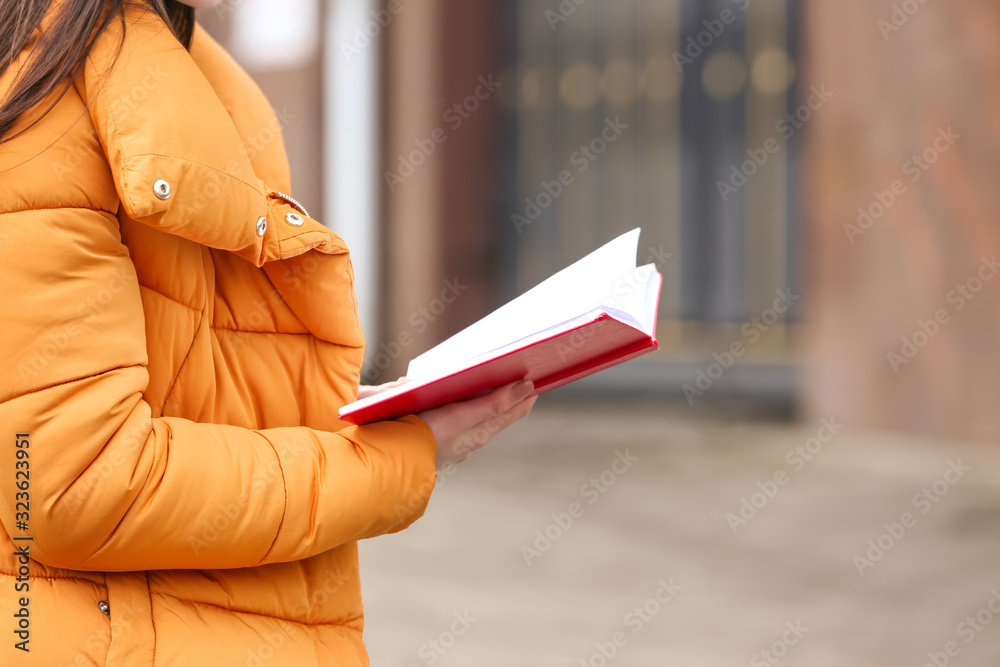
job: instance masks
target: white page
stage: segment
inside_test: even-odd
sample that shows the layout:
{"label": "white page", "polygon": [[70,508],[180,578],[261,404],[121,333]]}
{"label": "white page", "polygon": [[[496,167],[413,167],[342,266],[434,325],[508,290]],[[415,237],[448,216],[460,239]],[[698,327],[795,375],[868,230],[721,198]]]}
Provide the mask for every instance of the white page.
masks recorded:
{"label": "white page", "polygon": [[[614,303],[616,287],[623,276],[635,271],[640,228],[622,235],[581,259],[452,337],[410,361],[406,375],[415,380],[434,376],[465,361],[580,316],[607,302]],[[641,308],[634,316],[640,323],[644,319]]]}
{"label": "white page", "polygon": [[[595,319],[605,310],[601,307],[544,330],[492,351],[462,361],[460,365],[450,368],[447,372],[458,372],[471,368],[496,356],[501,356],[506,352],[511,352],[565,332],[571,331]],[[412,391],[415,387],[432,383],[440,379],[442,372],[432,376],[424,377],[415,379],[409,376],[411,381],[397,387],[383,391],[345,406],[341,411],[348,407],[359,408],[378,403],[398,395]],[[626,319],[624,323],[634,326],[634,324]]]}
{"label": "white page", "polygon": [[607,310],[620,312],[626,314],[637,323],[642,330],[648,334],[652,334],[655,323],[653,322],[656,305],[655,301],[658,295],[659,274],[654,264],[648,264],[629,271],[618,279],[613,286],[611,296],[601,304]]}

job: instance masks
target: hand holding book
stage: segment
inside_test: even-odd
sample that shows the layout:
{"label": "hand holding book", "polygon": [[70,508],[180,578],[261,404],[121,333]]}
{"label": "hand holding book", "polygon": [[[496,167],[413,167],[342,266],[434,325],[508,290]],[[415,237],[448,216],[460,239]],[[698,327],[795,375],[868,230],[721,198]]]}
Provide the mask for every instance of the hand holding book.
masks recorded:
{"label": "hand holding book", "polygon": [[410,362],[407,372],[408,381],[340,408],[340,418],[357,425],[422,412],[524,379],[533,381],[533,393],[541,393],[657,349],[655,335],[657,312],[662,277],[653,265],[635,266],[640,229],[634,229],[595,251]]}
{"label": "hand holding book", "polygon": [[[437,448],[436,470],[467,461],[472,452],[484,446],[498,433],[528,415],[538,396],[531,396],[534,388],[530,381],[518,381],[500,387],[481,397],[449,403],[417,414],[431,429],[434,434]],[[359,388],[358,396],[360,400],[403,385],[410,380],[404,376],[394,381],[375,386],[363,385]]]}
{"label": "hand holding book", "polygon": [[518,381],[502,386],[481,397],[449,403],[442,406],[418,413],[417,416],[426,422],[434,434],[437,445],[437,470],[466,461],[474,451],[484,446],[498,433],[528,415],[538,396],[532,395],[534,388],[531,381]]}

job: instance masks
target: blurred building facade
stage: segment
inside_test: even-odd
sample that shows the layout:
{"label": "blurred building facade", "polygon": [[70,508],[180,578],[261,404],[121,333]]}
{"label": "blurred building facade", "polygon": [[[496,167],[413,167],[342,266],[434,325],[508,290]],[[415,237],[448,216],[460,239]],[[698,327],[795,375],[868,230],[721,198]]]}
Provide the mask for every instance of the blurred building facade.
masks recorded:
{"label": "blurred building facade", "polygon": [[[664,276],[657,353],[578,384],[586,390],[651,392],[694,403],[758,396],[790,406],[797,396],[799,299],[798,128],[782,124],[798,104],[798,5],[785,0],[734,1],[658,0],[516,2],[297,0],[293,8],[265,0],[234,0],[202,13],[200,18],[259,82],[283,118],[296,196],[313,207],[352,245],[369,350],[366,381],[400,376],[411,358],[624,231],[643,227],[639,263],[655,263]],[[297,59],[286,53],[281,40],[261,44],[251,26],[285,21],[285,44],[298,29]]]}
{"label": "blurred building facade", "polygon": [[[386,285],[381,332],[383,344],[399,345],[398,335],[415,336],[414,353],[430,346],[624,231],[640,225],[644,230],[638,261],[655,263],[664,276],[659,328],[661,352],[580,383],[595,391],[651,391],[696,403],[734,396],[794,403],[798,364],[795,332],[801,295],[796,249],[800,235],[797,197],[798,126],[782,125],[797,106],[797,8],[781,0],[752,3],[679,1],[465,3],[444,1],[406,6],[385,32],[382,215]],[[419,310],[456,278],[466,287],[459,306],[447,308],[432,325],[415,332],[413,322],[426,323]],[[725,355],[736,344],[742,352],[721,374],[713,352]],[[402,363],[388,366],[387,378],[404,371]]]}
{"label": "blurred building facade", "polygon": [[[639,262],[655,262],[664,276],[657,353],[576,384],[597,392],[646,392],[694,405],[750,397],[794,405],[803,396],[807,414],[840,416],[860,424],[990,437],[1000,419],[992,408],[1000,379],[991,366],[998,298],[986,275],[997,235],[990,177],[994,168],[991,76],[996,48],[988,27],[998,10],[972,0],[919,9],[932,19],[918,21],[891,2],[766,0],[476,1],[295,0],[294,7],[266,0],[232,0],[199,16],[264,87],[283,122],[296,194],[352,245],[369,347],[366,381],[394,378],[405,371],[406,361],[621,232],[642,226]],[[268,46],[250,26],[287,16],[283,36]]]}

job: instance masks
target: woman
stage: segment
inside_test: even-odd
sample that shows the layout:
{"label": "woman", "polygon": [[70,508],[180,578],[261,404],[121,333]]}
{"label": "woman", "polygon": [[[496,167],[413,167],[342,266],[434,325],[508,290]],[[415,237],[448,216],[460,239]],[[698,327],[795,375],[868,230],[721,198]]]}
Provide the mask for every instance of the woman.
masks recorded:
{"label": "woman", "polygon": [[485,397],[358,428],[337,420],[337,409],[356,398],[364,348],[353,293],[353,275],[345,243],[289,196],[289,169],[273,112],[254,83],[193,20],[193,8],[219,1],[5,0],[0,26],[0,266],[6,322],[0,330],[0,521],[0,603],[3,626],[0,663],[7,665],[366,665],[356,540],[401,530],[423,515],[439,468],[459,461],[532,409],[530,382],[501,387]]}

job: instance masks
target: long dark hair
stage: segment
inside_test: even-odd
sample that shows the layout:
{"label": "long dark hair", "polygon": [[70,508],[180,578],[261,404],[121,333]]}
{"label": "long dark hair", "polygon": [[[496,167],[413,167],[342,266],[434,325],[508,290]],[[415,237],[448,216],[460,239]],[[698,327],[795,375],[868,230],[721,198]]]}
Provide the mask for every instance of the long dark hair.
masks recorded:
{"label": "long dark hair", "polygon": [[[58,15],[52,17],[51,23],[38,40],[12,87],[0,103],[0,144],[18,135],[4,136],[19,118],[62,86],[62,91],[45,112],[50,111],[68,90],[98,38],[116,20],[121,21],[124,28],[124,10],[127,5],[143,5],[164,19],[185,48],[189,47],[195,24],[194,9],[175,0],[62,0]],[[6,73],[25,47],[55,0],[1,0],[5,6],[0,19],[0,75]]]}

